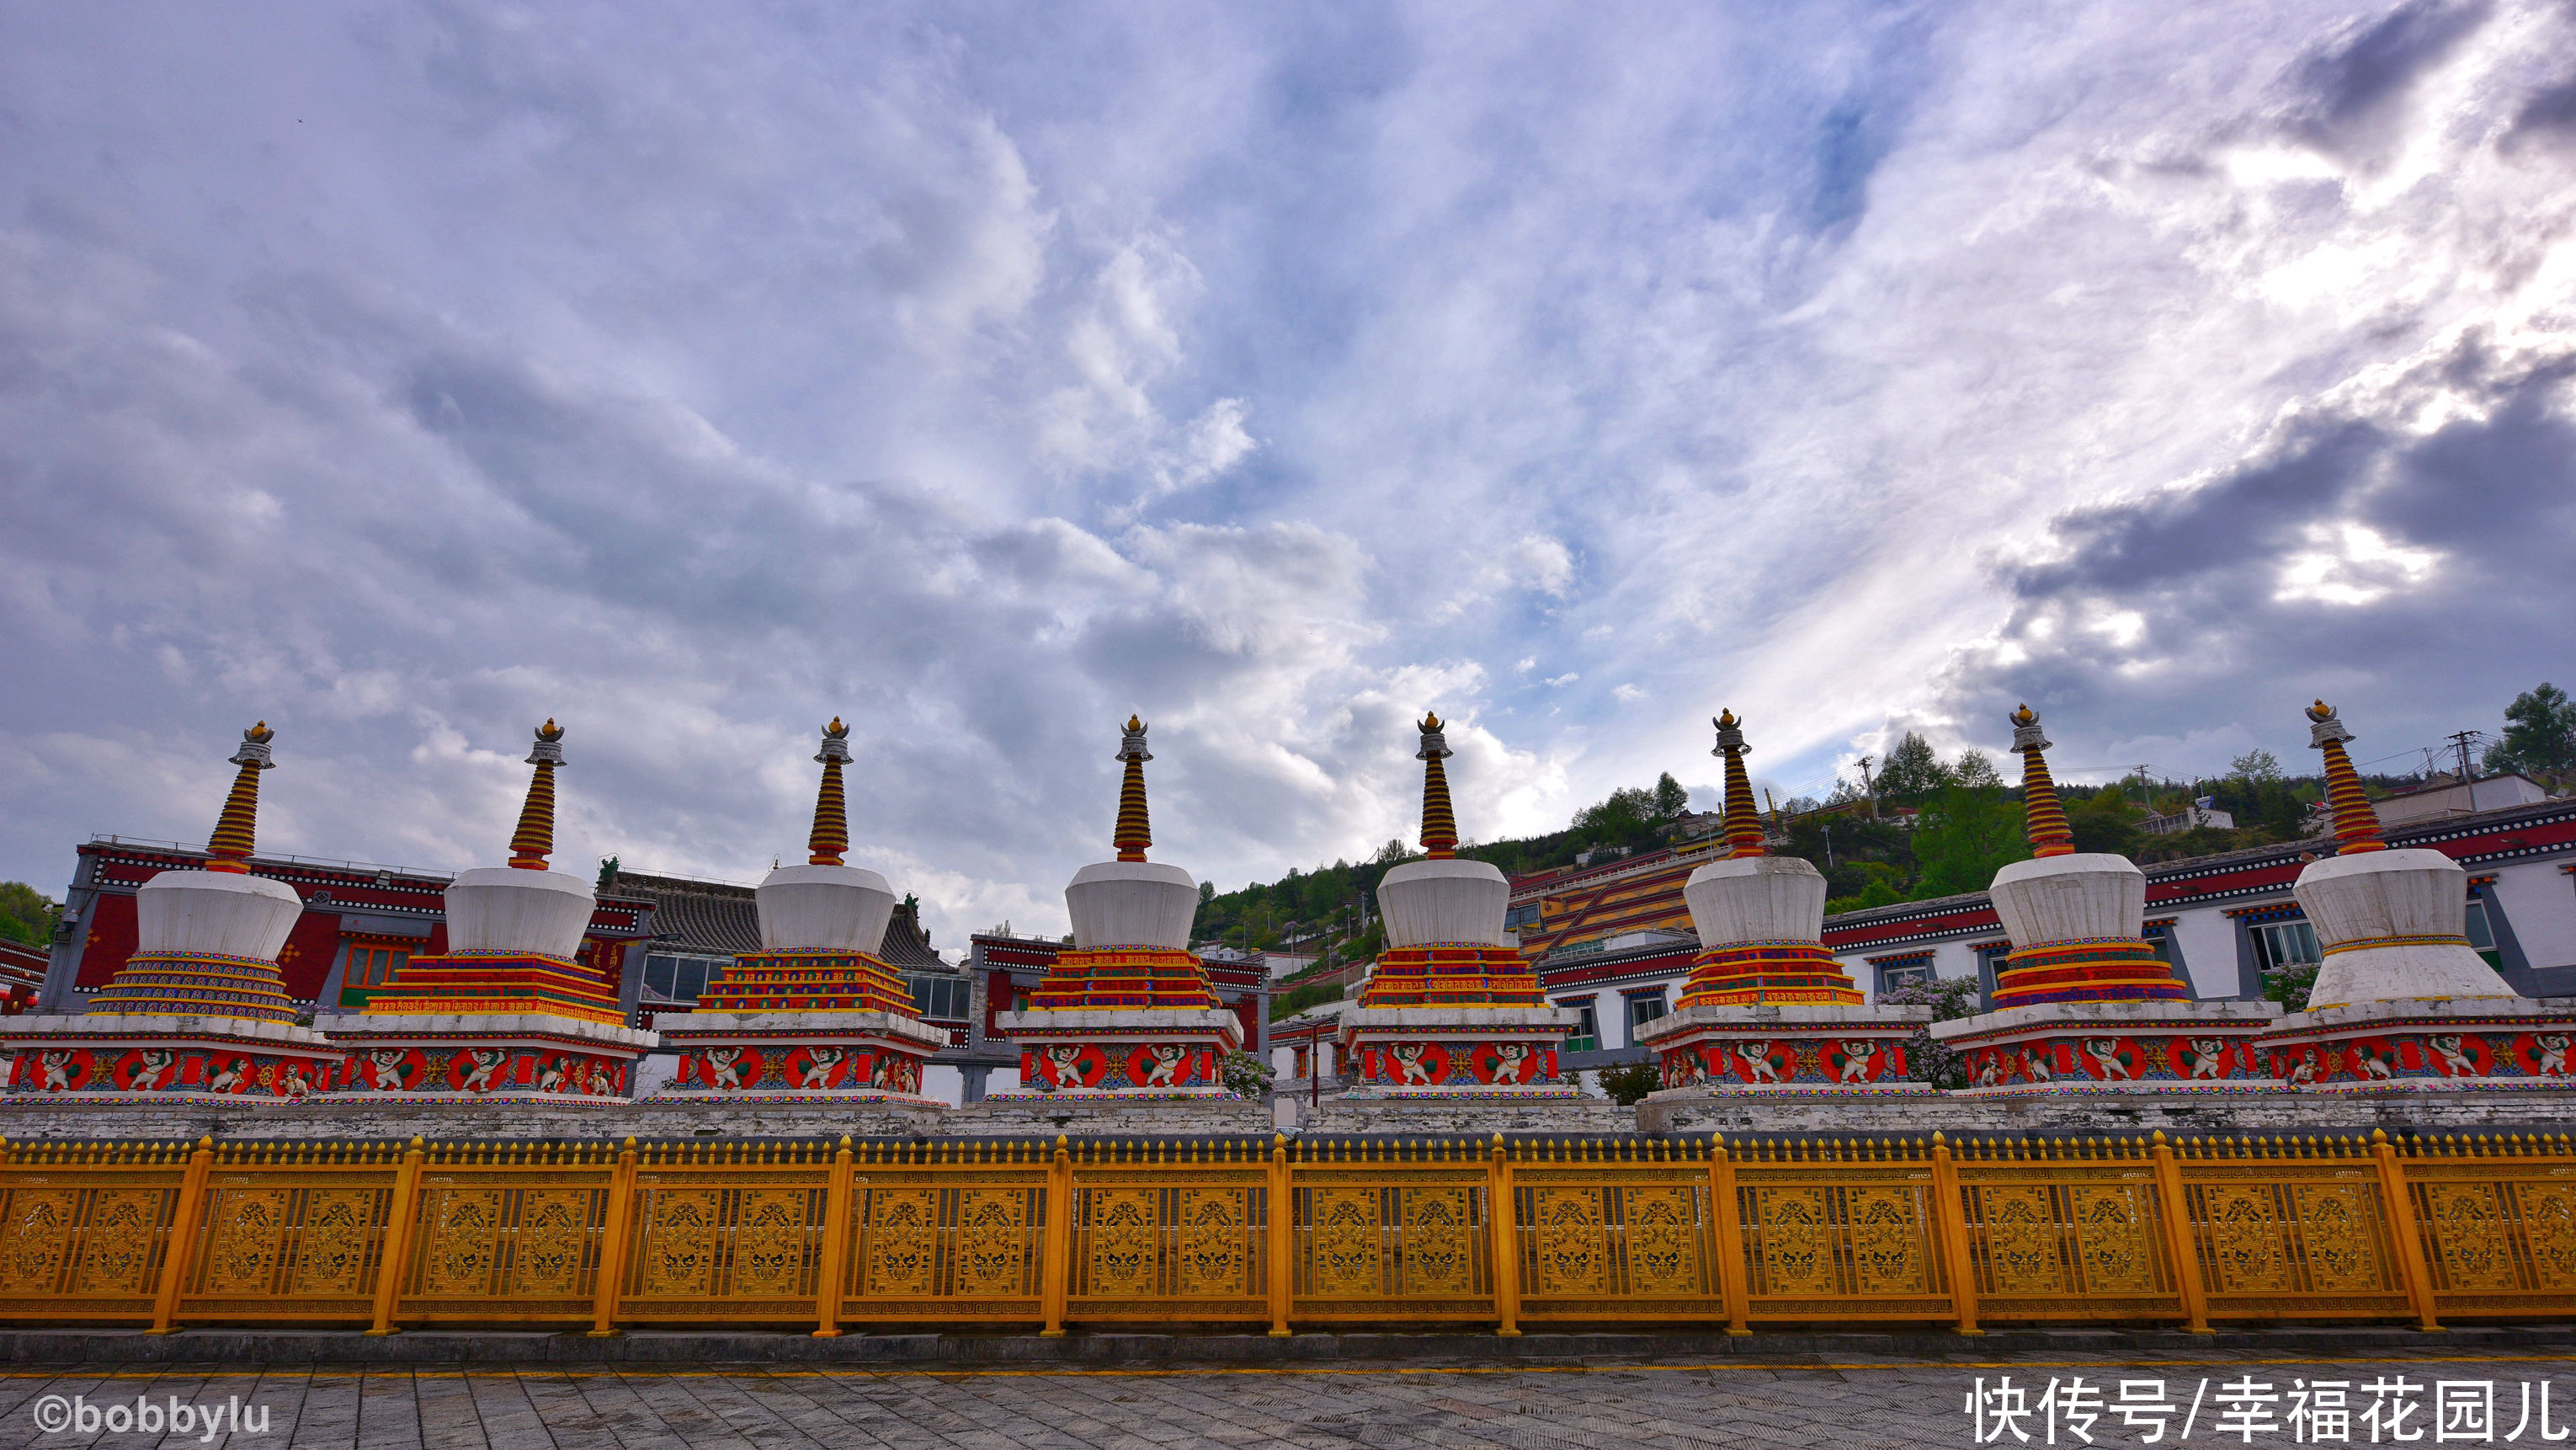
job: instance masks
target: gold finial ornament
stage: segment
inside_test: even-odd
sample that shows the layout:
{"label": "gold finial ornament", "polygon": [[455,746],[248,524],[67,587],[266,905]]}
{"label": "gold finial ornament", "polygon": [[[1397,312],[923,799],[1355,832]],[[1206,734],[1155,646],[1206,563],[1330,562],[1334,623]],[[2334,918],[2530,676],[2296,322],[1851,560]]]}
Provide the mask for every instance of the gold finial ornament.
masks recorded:
{"label": "gold finial ornament", "polygon": [[1133,713],[1123,729],[1122,742],[1117,757],[1125,761],[1117,820],[1112,838],[1117,860],[1141,862],[1152,843],[1142,765],[1152,757],[1146,747],[1147,726]]}

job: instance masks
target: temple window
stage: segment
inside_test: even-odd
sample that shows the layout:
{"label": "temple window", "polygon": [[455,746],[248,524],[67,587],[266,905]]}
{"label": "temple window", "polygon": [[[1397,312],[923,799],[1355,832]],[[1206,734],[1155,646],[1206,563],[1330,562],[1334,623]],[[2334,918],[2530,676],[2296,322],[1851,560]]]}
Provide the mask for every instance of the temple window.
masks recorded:
{"label": "temple window", "polygon": [[2267,973],[2295,966],[2314,966],[2322,963],[2323,954],[2312,925],[2304,919],[2259,924],[2251,929],[2259,966]]}
{"label": "temple window", "polygon": [[1578,1013],[1578,1021],[1565,1047],[1566,1052],[1586,1052],[1599,1050],[1599,1029],[1595,1007],[1592,1001],[1587,999],[1580,1002],[1561,1002],[1556,1005],[1562,1008],[1571,1008]]}
{"label": "temple window", "polygon": [[407,965],[410,953],[407,947],[352,941],[348,943],[340,997],[342,1006],[363,1006],[374,992],[386,986],[395,974]]}
{"label": "temple window", "polygon": [[1659,989],[1653,992],[1628,995],[1626,999],[1627,1019],[1630,1042],[1635,1042],[1635,1030],[1666,1015],[1667,1007],[1663,992]]}

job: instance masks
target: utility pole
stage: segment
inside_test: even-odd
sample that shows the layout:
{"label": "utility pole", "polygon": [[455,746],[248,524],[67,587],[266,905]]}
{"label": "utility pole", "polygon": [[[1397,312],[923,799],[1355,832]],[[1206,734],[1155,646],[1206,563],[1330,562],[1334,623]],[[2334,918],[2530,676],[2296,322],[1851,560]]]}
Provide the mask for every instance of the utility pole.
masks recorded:
{"label": "utility pole", "polygon": [[1875,785],[1870,773],[1873,757],[1865,755],[1858,758],[1858,766],[1864,778],[1864,791],[1869,801],[1871,818],[1875,820],[1880,815]]}
{"label": "utility pole", "polygon": [[2463,730],[2446,737],[2453,746],[2459,766],[2459,779],[2464,785],[2473,782],[2474,778],[2471,768],[2471,744],[2483,737],[2483,732],[2475,730]]}

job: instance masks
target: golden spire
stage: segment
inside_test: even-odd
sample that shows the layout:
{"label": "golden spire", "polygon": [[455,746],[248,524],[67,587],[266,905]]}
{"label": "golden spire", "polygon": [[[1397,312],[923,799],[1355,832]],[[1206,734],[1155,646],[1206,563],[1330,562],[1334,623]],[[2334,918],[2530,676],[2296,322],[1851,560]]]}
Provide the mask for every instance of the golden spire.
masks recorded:
{"label": "golden spire", "polygon": [[836,716],[822,731],[821,751],[814,758],[824,766],[809,842],[809,865],[843,865],[843,854],[848,848],[847,814],[840,767],[852,758],[846,741],[850,729]]}
{"label": "golden spire", "polygon": [[2327,795],[2340,845],[2337,854],[2354,854],[2385,849],[2381,825],[2342,744],[2354,736],[2340,721],[2335,709],[2319,699],[2305,712],[2312,723],[2312,746],[2323,750],[2327,783]]}
{"label": "golden spire", "polygon": [[554,806],[553,771],[564,761],[560,741],[564,732],[551,717],[536,732],[531,754],[526,761],[536,767],[511,843],[510,868],[544,871],[550,868],[548,859],[553,848]]}
{"label": "golden spire", "polygon": [[2037,715],[2024,703],[2009,718],[2015,729],[2013,747],[2024,756],[2022,785],[2027,837],[2036,858],[2073,854],[2073,838],[2042,753],[2050,744],[2039,727]]}
{"label": "golden spire", "polygon": [[1733,857],[1758,857],[1767,854],[1743,759],[1748,750],[1737,719],[1728,708],[1712,721],[1717,731],[1717,744],[1712,753],[1725,758],[1724,831]]}
{"label": "golden spire", "polygon": [[243,744],[228,761],[241,767],[209,841],[207,871],[246,875],[246,862],[253,851],[259,772],[273,767],[270,742],[275,734],[261,721],[243,732]]}
{"label": "golden spire", "polygon": [[1146,747],[1147,726],[1132,713],[1126,724],[1118,757],[1125,761],[1117,823],[1112,837],[1119,861],[1144,861],[1146,849],[1152,845],[1142,765],[1152,758]]}
{"label": "golden spire", "polygon": [[1430,859],[1454,858],[1458,835],[1442,760],[1453,753],[1446,747],[1442,722],[1434,712],[1427,712],[1425,720],[1419,723],[1422,744],[1415,757],[1426,762],[1420,843]]}

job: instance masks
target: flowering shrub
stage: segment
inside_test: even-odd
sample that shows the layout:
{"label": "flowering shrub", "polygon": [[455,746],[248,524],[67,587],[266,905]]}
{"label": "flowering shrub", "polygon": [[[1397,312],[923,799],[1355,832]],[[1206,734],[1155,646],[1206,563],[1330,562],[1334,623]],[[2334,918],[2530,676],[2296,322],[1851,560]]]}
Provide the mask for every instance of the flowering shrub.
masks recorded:
{"label": "flowering shrub", "polygon": [[[1930,1005],[1934,1010],[1934,1021],[1949,1021],[1977,1014],[1980,982],[1972,977],[1920,979],[1877,994],[1877,1002],[1888,1005]],[[1907,1047],[1907,1059],[1916,1078],[1947,1090],[1966,1087],[1966,1071],[1960,1054],[1931,1037],[1927,1029],[1918,1029]]]}
{"label": "flowering shrub", "polygon": [[1224,1088],[1240,1097],[1256,1100],[1264,1097],[1275,1070],[1253,1053],[1233,1050],[1224,1055],[1220,1067],[1220,1075]]}

